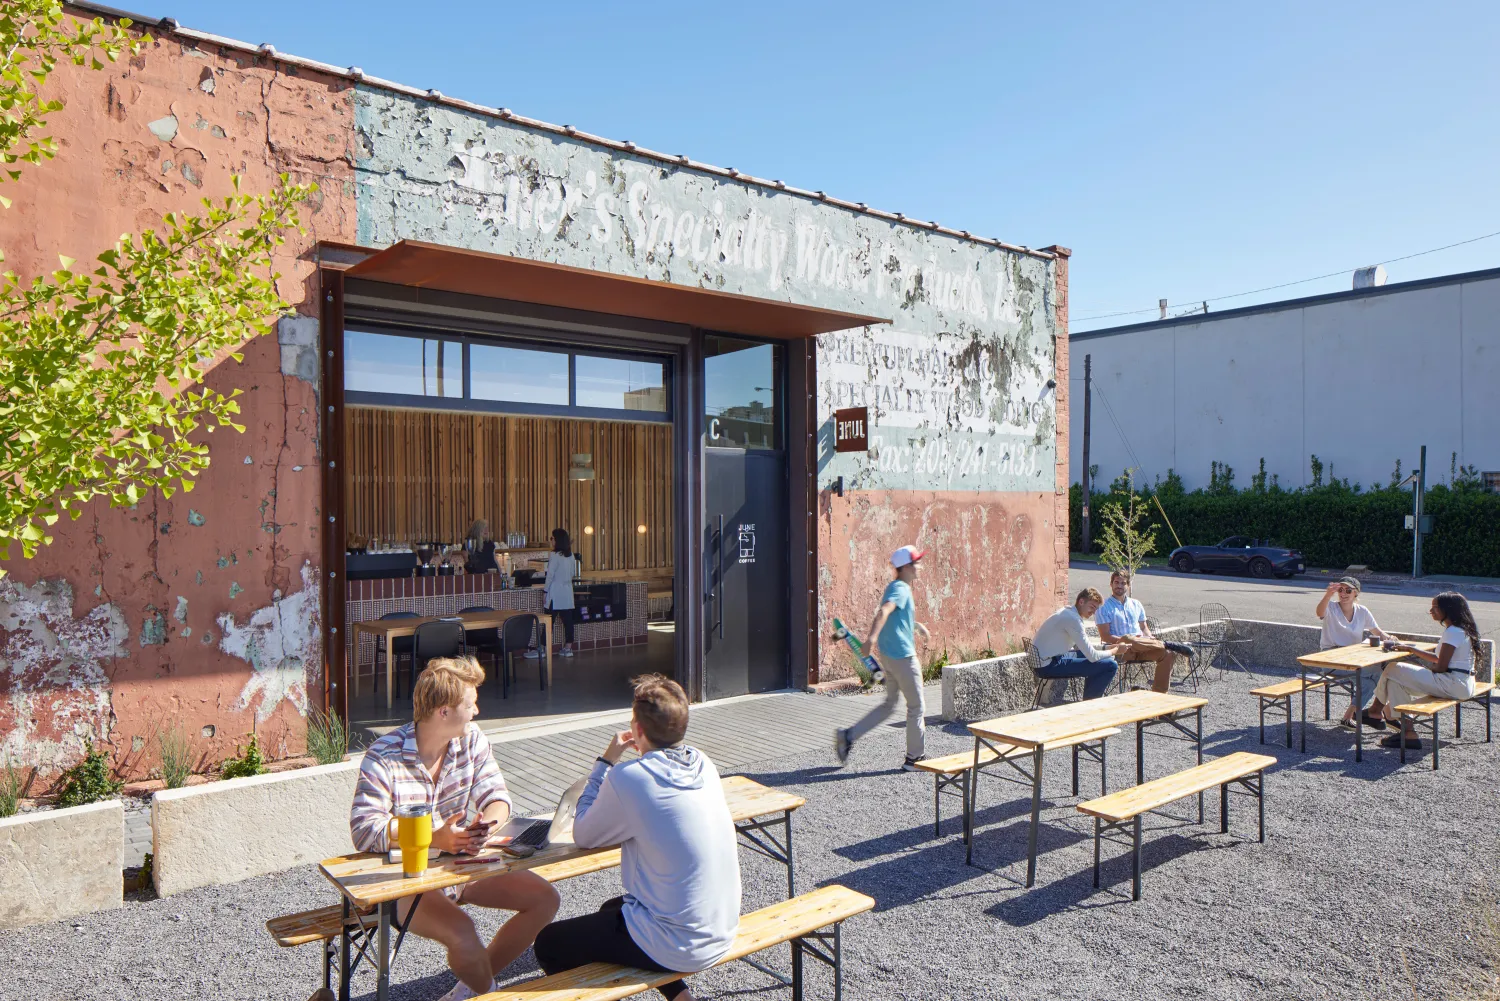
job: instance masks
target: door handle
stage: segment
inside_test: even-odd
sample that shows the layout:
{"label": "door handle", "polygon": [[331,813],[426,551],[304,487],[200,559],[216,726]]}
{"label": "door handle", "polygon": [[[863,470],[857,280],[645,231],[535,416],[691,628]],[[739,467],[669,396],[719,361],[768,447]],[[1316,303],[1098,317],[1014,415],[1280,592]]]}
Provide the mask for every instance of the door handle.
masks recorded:
{"label": "door handle", "polygon": [[718,566],[716,587],[715,587],[717,603],[716,615],[718,636],[722,639],[724,634],[723,597],[724,537],[724,514],[718,514],[718,535],[717,556]]}
{"label": "door handle", "polygon": [[709,569],[709,588],[705,597],[716,620],[710,623],[708,631],[712,635],[716,630],[719,637],[723,638],[723,608],[722,589],[723,567],[723,528],[724,516],[720,513],[717,517],[717,526],[712,545],[712,562]]}

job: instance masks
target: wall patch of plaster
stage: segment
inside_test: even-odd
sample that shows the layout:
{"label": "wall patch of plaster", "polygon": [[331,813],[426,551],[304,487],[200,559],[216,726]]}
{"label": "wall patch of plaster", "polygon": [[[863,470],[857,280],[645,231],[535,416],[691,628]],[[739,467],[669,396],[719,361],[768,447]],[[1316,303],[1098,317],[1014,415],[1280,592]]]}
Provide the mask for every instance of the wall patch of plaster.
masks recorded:
{"label": "wall patch of plaster", "polygon": [[0,578],[0,672],[9,676],[6,694],[0,706],[0,755],[20,765],[39,766],[44,771],[65,768],[83,757],[85,741],[106,742],[113,725],[110,681],[100,661],[127,656],[128,624],[122,611],[112,603],[96,606],[79,619],[73,616],[74,593],[66,580],[43,580],[31,586]]}
{"label": "wall patch of plaster", "polygon": [[303,589],[252,613],[244,625],[237,624],[232,613],[223,613],[217,620],[222,632],[219,648],[226,653],[249,662],[253,670],[234,707],[241,711],[255,704],[257,723],[265,722],[283,700],[290,700],[304,716],[308,710],[308,670],[317,670],[321,657],[318,597],[313,567],[306,562],[301,571]]}
{"label": "wall patch of plaster", "polygon": [[320,369],[317,349],[319,331],[318,318],[309,316],[294,315],[281,318],[277,325],[277,336],[280,349],[280,370],[283,375],[296,377],[316,387],[319,383]]}

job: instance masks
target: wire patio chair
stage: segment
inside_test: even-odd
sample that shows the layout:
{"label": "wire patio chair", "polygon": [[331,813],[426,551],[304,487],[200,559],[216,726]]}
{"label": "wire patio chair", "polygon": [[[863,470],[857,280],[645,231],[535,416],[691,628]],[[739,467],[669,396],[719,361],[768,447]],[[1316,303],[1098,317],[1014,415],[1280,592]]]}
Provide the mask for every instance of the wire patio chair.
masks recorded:
{"label": "wire patio chair", "polygon": [[1196,663],[1189,666],[1195,692],[1197,680],[1205,679],[1204,673],[1209,667],[1218,666],[1222,678],[1227,670],[1223,660],[1227,660],[1242,671],[1253,681],[1258,680],[1252,670],[1242,661],[1238,652],[1253,641],[1237,624],[1227,607],[1219,603],[1208,603],[1200,607],[1198,639],[1192,644],[1197,652]]}

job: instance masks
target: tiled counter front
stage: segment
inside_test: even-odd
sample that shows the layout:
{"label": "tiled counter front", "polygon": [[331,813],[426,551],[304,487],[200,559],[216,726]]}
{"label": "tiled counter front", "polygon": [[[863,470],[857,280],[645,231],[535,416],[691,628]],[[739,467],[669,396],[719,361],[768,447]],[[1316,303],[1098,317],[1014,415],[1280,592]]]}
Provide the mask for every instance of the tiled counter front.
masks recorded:
{"label": "tiled counter front", "polygon": [[[453,576],[350,581],[346,613],[346,654],[350,664],[374,662],[375,639],[365,634],[359,637],[358,661],[353,659],[353,623],[374,620],[394,611],[411,611],[423,616],[451,615],[468,606],[483,605],[498,609],[523,609],[542,614],[543,591],[540,587],[500,589],[498,575],[478,574]],[[647,635],[647,583],[626,582],[627,618],[608,622],[578,624],[576,635],[579,650],[644,643]],[[561,624],[555,628],[556,641],[561,643]]]}

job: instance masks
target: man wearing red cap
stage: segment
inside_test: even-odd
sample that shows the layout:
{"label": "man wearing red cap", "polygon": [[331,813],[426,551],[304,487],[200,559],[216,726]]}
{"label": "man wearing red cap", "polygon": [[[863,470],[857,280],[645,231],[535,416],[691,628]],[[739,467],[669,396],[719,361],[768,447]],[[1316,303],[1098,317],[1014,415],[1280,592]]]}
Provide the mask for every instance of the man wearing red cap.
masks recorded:
{"label": "man wearing red cap", "polygon": [[914,771],[917,762],[925,756],[925,708],[921,663],[916,654],[913,632],[920,632],[925,642],[929,636],[926,627],[914,621],[914,605],[911,585],[917,577],[919,562],[925,553],[909,545],[896,550],[890,559],[896,577],[886,589],[869,631],[864,648],[876,651],[885,675],[886,700],[848,729],[835,731],[835,750],[840,763],[844,763],[855,740],[881,723],[895,711],[898,698],[904,697],[907,706],[905,771]]}

